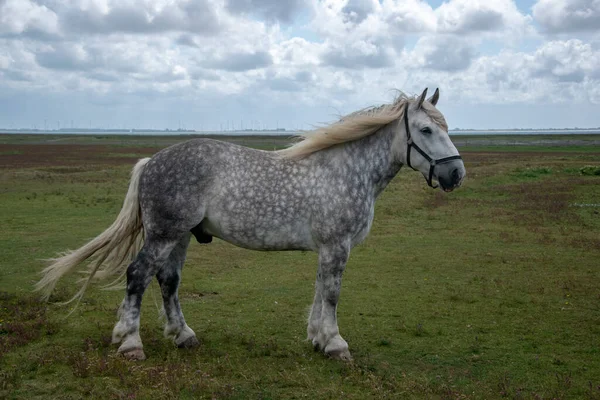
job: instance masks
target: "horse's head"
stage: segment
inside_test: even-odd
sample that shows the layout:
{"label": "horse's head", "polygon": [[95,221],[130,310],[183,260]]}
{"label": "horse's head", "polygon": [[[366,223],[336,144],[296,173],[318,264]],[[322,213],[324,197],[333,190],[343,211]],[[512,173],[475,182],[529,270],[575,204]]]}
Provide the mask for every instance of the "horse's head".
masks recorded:
{"label": "horse's head", "polygon": [[398,134],[395,145],[399,157],[402,162],[412,168],[421,172],[430,186],[435,188],[432,180],[437,180],[441,189],[448,192],[460,186],[466,174],[463,162],[456,148],[453,144],[448,134],[448,127],[443,116],[435,106],[439,97],[439,90],[437,89],[432,97],[426,100],[427,89],[425,89],[421,96],[415,100],[411,100],[406,103],[403,119],[398,126],[400,131],[405,131],[404,135]]}

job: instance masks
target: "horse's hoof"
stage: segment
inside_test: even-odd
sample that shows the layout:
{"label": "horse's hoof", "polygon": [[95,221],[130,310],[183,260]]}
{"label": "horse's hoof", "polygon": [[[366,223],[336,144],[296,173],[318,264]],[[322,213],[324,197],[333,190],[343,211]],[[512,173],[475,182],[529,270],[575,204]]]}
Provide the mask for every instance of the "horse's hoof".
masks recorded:
{"label": "horse's hoof", "polygon": [[328,352],[324,353],[332,359],[341,361],[346,362],[352,362],[353,360],[351,354],[348,349],[343,349],[339,350],[335,350]]}
{"label": "horse's hoof", "polygon": [[182,342],[178,344],[178,348],[187,349],[195,348],[196,347],[200,344],[198,340],[195,336],[191,336]]}
{"label": "horse's hoof", "polygon": [[142,361],[146,359],[143,349],[139,348],[135,349],[131,349],[126,351],[119,352],[122,356],[128,360],[135,361]]}

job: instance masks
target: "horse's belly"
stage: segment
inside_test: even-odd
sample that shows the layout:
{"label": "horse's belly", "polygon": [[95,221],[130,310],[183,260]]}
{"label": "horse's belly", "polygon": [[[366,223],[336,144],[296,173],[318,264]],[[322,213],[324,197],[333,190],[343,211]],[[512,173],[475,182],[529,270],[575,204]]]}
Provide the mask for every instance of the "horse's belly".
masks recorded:
{"label": "horse's belly", "polygon": [[256,250],[309,250],[316,249],[310,234],[309,224],[305,223],[301,220],[291,221],[271,220],[273,221],[254,220],[254,221],[243,218],[243,216],[222,216],[215,218],[215,216],[208,216],[202,223],[203,231],[211,235],[241,247]]}

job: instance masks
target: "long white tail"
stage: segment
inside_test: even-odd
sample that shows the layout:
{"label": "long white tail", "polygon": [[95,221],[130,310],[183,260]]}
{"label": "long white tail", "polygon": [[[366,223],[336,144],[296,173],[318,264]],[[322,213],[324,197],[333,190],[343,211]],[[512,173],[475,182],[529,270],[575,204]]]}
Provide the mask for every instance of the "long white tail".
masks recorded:
{"label": "long white tail", "polygon": [[138,194],[140,178],[143,168],[150,158],[145,158],[138,161],[132,171],[130,183],[121,211],[111,226],[98,236],[77,250],[68,251],[57,258],[48,260],[52,263],[42,271],[43,278],[36,284],[36,290],[41,292],[43,299],[47,300],[61,277],[74,269],[83,262],[90,259],[87,271],[84,271],[83,286],[67,303],[81,298],[93,279],[102,280],[113,277],[113,281],[109,286],[117,284],[124,275],[129,262],[137,255],[143,243],[143,229]]}

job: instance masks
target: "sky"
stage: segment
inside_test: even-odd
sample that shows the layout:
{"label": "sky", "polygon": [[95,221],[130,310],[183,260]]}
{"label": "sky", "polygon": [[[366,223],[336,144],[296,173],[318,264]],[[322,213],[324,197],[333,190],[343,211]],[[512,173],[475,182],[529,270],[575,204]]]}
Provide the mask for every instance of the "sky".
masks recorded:
{"label": "sky", "polygon": [[438,107],[446,116],[450,129],[600,127],[600,0],[141,0],[0,0],[0,128],[49,128],[80,127],[220,130],[245,128],[264,129],[308,129],[358,109],[391,101],[398,89],[410,95],[420,94],[424,88],[440,88]]}

